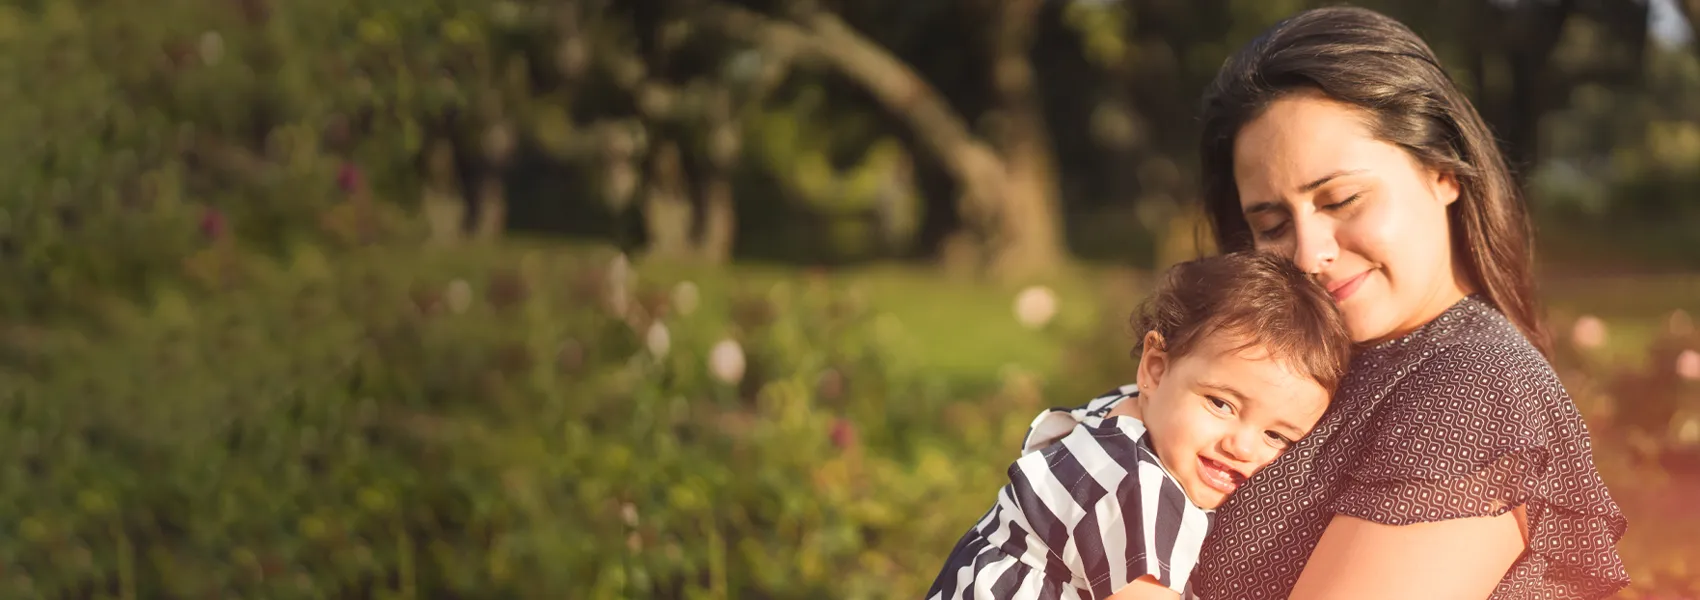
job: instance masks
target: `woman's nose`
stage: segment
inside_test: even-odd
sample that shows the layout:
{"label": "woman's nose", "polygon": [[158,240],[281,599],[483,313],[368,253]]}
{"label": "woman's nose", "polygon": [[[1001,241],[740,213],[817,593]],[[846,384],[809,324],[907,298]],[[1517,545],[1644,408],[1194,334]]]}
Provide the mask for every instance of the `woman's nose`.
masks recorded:
{"label": "woman's nose", "polygon": [[1295,239],[1292,260],[1305,273],[1317,275],[1326,271],[1338,256],[1338,247],[1332,227],[1321,219],[1309,219],[1299,218],[1294,220],[1294,231]]}

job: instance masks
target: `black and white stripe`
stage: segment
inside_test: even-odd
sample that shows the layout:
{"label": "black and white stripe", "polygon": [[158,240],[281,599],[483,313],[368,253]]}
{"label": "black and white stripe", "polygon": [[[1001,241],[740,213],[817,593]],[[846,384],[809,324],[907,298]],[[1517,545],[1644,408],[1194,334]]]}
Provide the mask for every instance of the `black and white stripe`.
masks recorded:
{"label": "black and white stripe", "polygon": [[1151,574],[1165,587],[1184,593],[1213,514],[1195,506],[1152,451],[1143,422],[1128,417],[1104,418],[1116,405],[1138,393],[1131,384],[1097,398],[1078,408],[1048,410],[1035,419],[1023,444],[1022,455],[1008,470],[1010,483],[999,493],[997,504],[957,543],[926,598],[930,600],[1103,599],[1135,579]]}

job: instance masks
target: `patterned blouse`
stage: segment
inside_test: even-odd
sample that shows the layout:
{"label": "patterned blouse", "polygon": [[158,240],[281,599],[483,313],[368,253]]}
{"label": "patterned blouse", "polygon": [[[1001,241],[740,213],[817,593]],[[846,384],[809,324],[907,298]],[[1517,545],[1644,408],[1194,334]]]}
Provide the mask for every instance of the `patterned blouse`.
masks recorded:
{"label": "patterned blouse", "polygon": [[1221,506],[1194,578],[1196,595],[1209,600],[1287,598],[1330,518],[1339,513],[1383,524],[1398,525],[1502,514],[1521,504],[1527,507],[1529,548],[1503,577],[1491,599],[1603,598],[1628,584],[1628,576],[1614,548],[1627,523],[1597,472],[1585,423],[1548,363],[1509,320],[1485,301],[1469,296],[1414,333],[1364,350],[1356,358],[1329,411],[1311,434],[1254,477]]}
{"label": "patterned blouse", "polygon": [[1022,455],[1008,470],[1010,483],[1002,489],[994,506],[960,539],[925,598],[932,600],[1079,600],[1104,598],[1146,574],[1174,591],[1184,593],[1212,516],[1192,503],[1153,453],[1143,422],[1128,416],[1104,417],[1120,402],[1138,393],[1132,385],[1107,393],[1076,409],[1051,409],[1036,417],[1023,444]]}

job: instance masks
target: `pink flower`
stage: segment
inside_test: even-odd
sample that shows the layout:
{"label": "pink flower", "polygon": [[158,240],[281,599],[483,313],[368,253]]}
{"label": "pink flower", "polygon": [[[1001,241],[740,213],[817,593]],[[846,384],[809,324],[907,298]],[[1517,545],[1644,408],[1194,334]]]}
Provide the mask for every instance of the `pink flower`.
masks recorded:
{"label": "pink flower", "polygon": [[1684,379],[1695,381],[1700,380],[1700,353],[1693,349],[1688,349],[1681,352],[1677,357],[1675,363],[1675,371],[1678,376]]}
{"label": "pink flower", "polygon": [[208,208],[203,213],[199,225],[200,232],[207,239],[215,240],[224,238],[228,229],[227,219],[222,212],[214,208]]}
{"label": "pink flower", "polygon": [[840,449],[847,449],[856,444],[857,438],[857,433],[855,425],[849,419],[839,418],[833,423],[830,435],[833,445]]}
{"label": "pink flower", "polygon": [[1607,337],[1607,329],[1605,323],[1600,319],[1591,315],[1585,315],[1578,319],[1572,328],[1571,337],[1574,344],[1581,349],[1595,349],[1605,344]]}
{"label": "pink flower", "polygon": [[344,162],[340,168],[337,177],[337,183],[340,189],[347,193],[352,193],[360,189],[363,185],[363,175],[359,168],[352,162]]}

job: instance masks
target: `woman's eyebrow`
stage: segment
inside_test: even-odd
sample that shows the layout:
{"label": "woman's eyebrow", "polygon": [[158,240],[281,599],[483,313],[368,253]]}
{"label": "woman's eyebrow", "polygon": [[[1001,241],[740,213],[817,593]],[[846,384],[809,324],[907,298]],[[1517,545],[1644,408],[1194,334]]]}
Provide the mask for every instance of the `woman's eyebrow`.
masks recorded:
{"label": "woman's eyebrow", "polygon": [[1248,206],[1243,209],[1243,215],[1249,216],[1265,212],[1283,212],[1286,210],[1285,205],[1277,201],[1263,201]]}
{"label": "woman's eyebrow", "polygon": [[1359,174],[1367,172],[1367,169],[1350,169],[1348,170],[1341,170],[1332,172],[1301,186],[1298,191],[1302,193],[1307,193],[1315,190],[1334,179],[1345,176]]}

